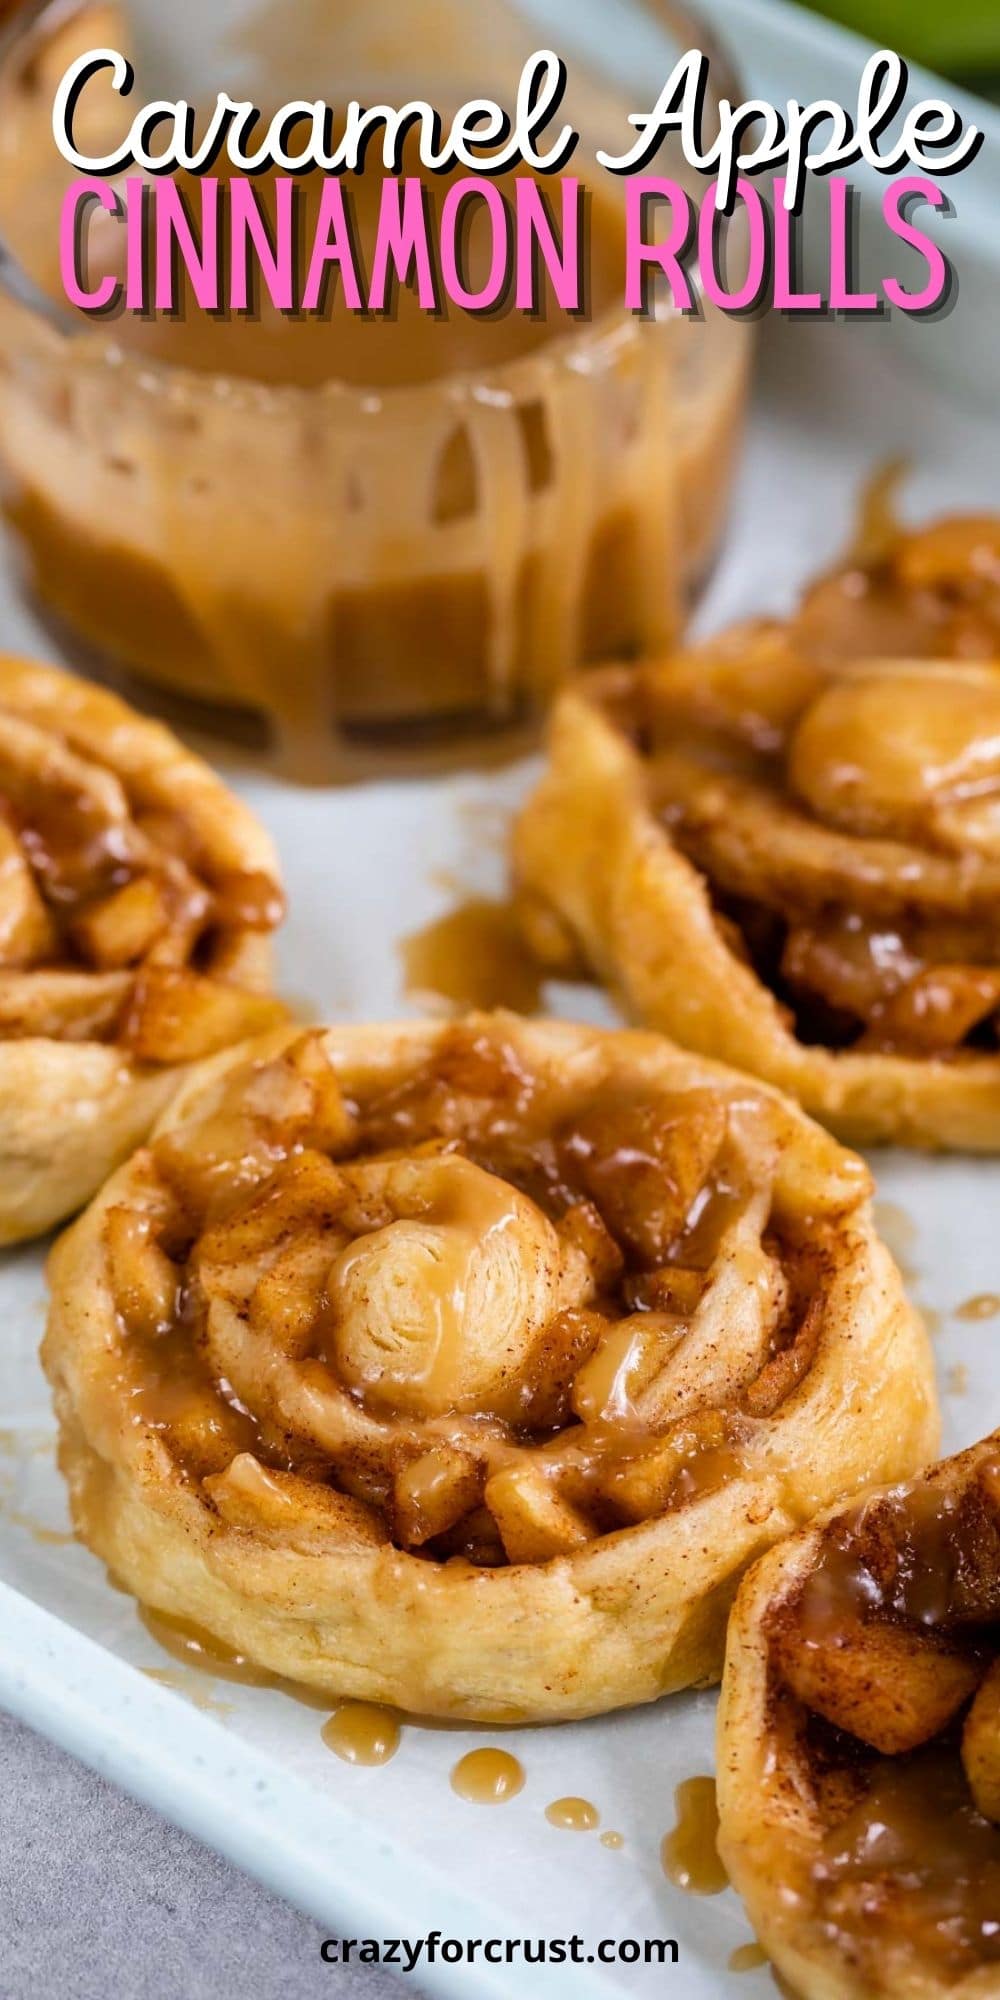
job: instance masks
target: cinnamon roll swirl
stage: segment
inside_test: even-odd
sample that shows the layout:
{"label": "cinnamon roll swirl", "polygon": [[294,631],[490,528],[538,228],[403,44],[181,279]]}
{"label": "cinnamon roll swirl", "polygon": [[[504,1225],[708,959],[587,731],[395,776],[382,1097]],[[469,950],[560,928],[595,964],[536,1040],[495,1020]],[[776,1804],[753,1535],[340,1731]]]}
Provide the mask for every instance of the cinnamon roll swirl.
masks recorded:
{"label": "cinnamon roll swirl", "polygon": [[756,1566],[739,1592],[730,1625],[719,1722],[720,1850],[770,1958],[805,2000],[935,2000],[944,1995],[980,2000],[1000,1988],[1000,1432],[911,1483],[884,1490],[787,1541]]}
{"label": "cinnamon roll swirl", "polygon": [[[836,656],[846,631],[809,601],[791,625],[742,627],[659,667],[607,671],[564,696],[555,715],[548,771],[515,830],[515,870],[534,944],[554,966],[578,951],[640,1020],[777,1084],[846,1138],[995,1150],[1000,1144],[1000,672],[992,660],[916,656],[917,625],[931,644],[967,654],[1000,640],[1000,552],[996,538],[965,524],[945,523],[902,540],[895,559],[901,577],[922,579],[907,600],[897,574],[876,583],[883,640],[908,638],[913,657]],[[818,604],[847,589],[842,577],[817,591]]]}
{"label": "cinnamon roll swirl", "polygon": [[935,1401],[926,1339],[871,1223],[867,1169],[777,1095],[653,1038],[487,1014],[458,1022],[288,1032],[206,1064],[185,1084],[150,1144],[121,1169],[55,1249],[45,1350],[78,1532],[147,1605],[200,1626],[267,1669],[326,1690],[436,1715],[507,1721],[581,1717],[716,1677],[731,1593],[749,1560],[833,1497],[922,1464],[935,1445]]}
{"label": "cinnamon roll swirl", "polygon": [[0,656],[0,1244],[40,1233],[78,1208],[147,1133],[186,1065],[277,1023],[285,1012],[269,995],[270,933],[283,911],[277,863],[268,837],[243,805],[163,727],[140,716],[107,691],[55,669]]}

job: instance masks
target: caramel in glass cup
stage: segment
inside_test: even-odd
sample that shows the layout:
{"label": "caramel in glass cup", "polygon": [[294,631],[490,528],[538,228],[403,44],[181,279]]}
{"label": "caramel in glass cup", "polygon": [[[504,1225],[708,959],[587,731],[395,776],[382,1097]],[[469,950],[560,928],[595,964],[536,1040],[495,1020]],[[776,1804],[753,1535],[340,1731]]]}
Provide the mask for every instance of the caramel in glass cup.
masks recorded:
{"label": "caramel in glass cup", "polygon": [[[56,154],[50,131],[51,97],[67,64],[85,48],[123,45],[120,17],[101,0],[39,0],[17,14],[0,49],[0,235],[0,467],[4,502],[34,595],[78,640],[164,689],[228,715],[262,718],[292,775],[325,779],[414,762],[466,760],[520,741],[559,683],[589,661],[656,651],[672,642],[717,544],[741,431],[750,329],[705,304],[700,316],[629,317],[624,308],[624,183],[595,168],[590,191],[592,318],[428,319],[401,290],[398,320],[255,321],[84,319],[61,307],[54,261],[59,201],[73,171]],[[121,138],[123,108],[96,89],[84,116]]]}

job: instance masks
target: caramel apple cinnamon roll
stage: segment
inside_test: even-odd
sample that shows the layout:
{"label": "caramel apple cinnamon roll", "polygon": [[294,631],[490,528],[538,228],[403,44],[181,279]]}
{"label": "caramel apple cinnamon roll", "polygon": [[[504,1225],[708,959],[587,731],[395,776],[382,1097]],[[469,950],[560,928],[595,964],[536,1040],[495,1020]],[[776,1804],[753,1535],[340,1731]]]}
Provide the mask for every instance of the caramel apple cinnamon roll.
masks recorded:
{"label": "caramel apple cinnamon roll", "polygon": [[884,1490],[787,1541],[753,1569],[739,1593],[730,1623],[719,1722],[720,1850],[770,1958],[804,2000],[934,2000],[946,1994],[974,2000],[1000,1992],[1000,1432],[910,1483]]}
{"label": "caramel apple cinnamon roll", "polygon": [[556,967],[577,954],[617,992],[631,1016],[781,1086],[845,1137],[995,1150],[1000,1144],[1000,669],[972,660],[823,660],[798,646],[794,628],[763,625],[740,629],[661,666],[606,671],[561,699],[554,721],[548,770],[515,829],[514,861],[527,922],[538,953]]}
{"label": "caramel apple cinnamon roll", "polygon": [[276,1037],[208,1064],[183,1087],[151,1144],[124,1166],[55,1250],[44,1361],[54,1389],[75,1521],[82,1536],[147,1605],[200,1626],[267,1669],[324,1689],[434,1715],[508,1721],[579,1717],[715,1678],[737,1577],[755,1555],[834,1497],[922,1464],[935,1445],[936,1414],[928,1347],[890,1257],[872,1229],[866,1168],[777,1095],[644,1034],[602,1032],[499,1014],[450,1023],[338,1028]]}
{"label": "caramel apple cinnamon roll", "polygon": [[285,1012],[269,995],[270,933],[282,913],[282,894],[272,843],[245,807],[163,727],[140,716],[107,691],[55,669],[0,656],[0,1244],[39,1234],[78,1208],[147,1133],[188,1064],[275,1024]]}

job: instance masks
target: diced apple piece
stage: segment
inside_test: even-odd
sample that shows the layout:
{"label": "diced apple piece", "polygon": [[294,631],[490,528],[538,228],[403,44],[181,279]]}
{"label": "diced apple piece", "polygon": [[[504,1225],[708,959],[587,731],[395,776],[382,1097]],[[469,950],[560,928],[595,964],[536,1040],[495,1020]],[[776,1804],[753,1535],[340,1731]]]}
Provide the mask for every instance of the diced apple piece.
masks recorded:
{"label": "diced apple piece", "polygon": [[687,1091],[660,1092],[628,1102],[602,1100],[589,1107],[562,1137],[568,1165],[596,1205],[613,1236],[646,1264],[663,1264],[719,1151],[726,1128],[726,1108],[718,1093],[704,1088]]}
{"label": "diced apple piece", "polygon": [[308,1233],[303,1240],[294,1240],[259,1278],[250,1297],[249,1311],[251,1330],[266,1337],[269,1345],[295,1360],[302,1359],[311,1352],[316,1340],[318,1322],[325,1299],[325,1285],[334,1248],[325,1232],[318,1242],[314,1233]]}
{"label": "diced apple piece", "polygon": [[558,1233],[565,1242],[584,1257],[591,1273],[595,1292],[608,1292],[620,1277],[624,1261],[622,1252],[607,1228],[598,1210],[590,1200],[583,1200],[573,1204],[558,1223]]}
{"label": "diced apple piece", "polygon": [[245,1450],[255,1435],[252,1420],[228,1403],[208,1380],[193,1369],[184,1374],[175,1371],[168,1377],[151,1379],[136,1402],[136,1414],[159,1432],[176,1460],[199,1478],[225,1470],[238,1452]]}
{"label": "diced apple piece", "polygon": [[[293,1233],[309,1228],[325,1233],[335,1229],[346,1196],[342,1172],[321,1153],[306,1150],[288,1161],[283,1172],[204,1232],[199,1245],[199,1261],[204,1265],[236,1265],[265,1252]],[[331,1243],[331,1257],[339,1243]]]}
{"label": "diced apple piece", "polygon": [[1000,972],[991,968],[957,964],[945,964],[927,968],[915,976],[899,991],[873,1009],[860,1048],[914,1053],[925,1056],[947,1052],[959,1046],[970,1032],[1000,1008]]}
{"label": "diced apple piece", "polygon": [[412,1459],[396,1472],[393,1491],[393,1515],[397,1537],[404,1547],[417,1547],[450,1529],[476,1506],[481,1497],[482,1477],[479,1465],[471,1454],[447,1444],[440,1444]]}
{"label": "diced apple piece", "polygon": [[567,1421],[573,1401],[575,1383],[589,1356],[599,1343],[609,1324],[604,1315],[594,1309],[570,1307],[556,1314],[547,1324],[530,1357],[523,1377],[521,1407],[523,1421],[535,1432],[558,1429]]}
{"label": "diced apple piece", "polygon": [[130,976],[124,972],[91,973],[84,970],[67,971],[40,966],[30,971],[0,971],[0,1039],[44,1037],[73,1042],[110,1040],[115,1034],[129,995]]}
{"label": "diced apple piece", "polygon": [[640,1395],[683,1335],[684,1326],[670,1315],[643,1312],[607,1324],[594,1349],[578,1370],[573,1383],[571,1401],[574,1412],[585,1424],[626,1419],[636,1408]]}
{"label": "diced apple piece", "polygon": [[275,929],[281,922],[285,909],[285,897],[280,885],[270,876],[260,871],[241,870],[213,874],[212,881],[217,922],[228,927],[264,931]]}
{"label": "diced apple piece", "polygon": [[179,1280],[178,1270],[155,1239],[151,1219],[127,1208],[111,1208],[103,1225],[109,1280],[117,1309],[129,1333],[150,1341],[167,1331],[176,1318]]}
{"label": "diced apple piece", "polygon": [[773,1641],[776,1663],[789,1688],[809,1709],[883,1754],[896,1755],[912,1750],[931,1740],[952,1720],[977,1685],[980,1670],[965,1654],[947,1648],[929,1634],[888,1622],[852,1623],[818,1643],[806,1640],[792,1617],[778,1626]]}
{"label": "diced apple piece", "polygon": [[978,1810],[989,1820],[1000,1824],[1000,1658],[991,1666],[973,1701],[964,1725],[961,1749],[962,1762]]}
{"label": "diced apple piece", "polygon": [[599,1483],[599,1490],[626,1522],[635,1523],[651,1518],[665,1509],[678,1479],[685,1469],[695,1467],[706,1453],[716,1453],[725,1448],[727,1436],[725,1417],[716,1410],[705,1410],[677,1423],[653,1445],[608,1466]]}
{"label": "diced apple piece", "polygon": [[1000,525],[994,516],[957,515],[940,520],[907,535],[902,542],[895,560],[899,576],[906,585],[919,589],[936,589],[982,576],[1000,567]]}
{"label": "diced apple piece", "polygon": [[4,820],[0,819],[0,963],[12,967],[24,967],[55,956],[57,942],[56,930],[15,833]]}
{"label": "diced apple piece", "polygon": [[282,1002],[223,984],[183,968],[147,967],[138,974],[122,1038],[138,1060],[151,1063],[183,1063],[197,1061],[255,1035],[275,1029],[288,1018]]}
{"label": "diced apple piece", "polygon": [[316,1480],[266,1467],[251,1453],[245,1452],[235,1456],[224,1472],[205,1480],[205,1486],[221,1517],[231,1526],[275,1533],[285,1545],[341,1549],[367,1549],[384,1544],[389,1536],[380,1515],[365,1503]]}
{"label": "diced apple piece", "polygon": [[73,920],[70,930],[73,941],[90,964],[101,970],[118,970],[137,963],[146,955],[166,927],[167,912],[161,891],[156,881],[150,876],[139,876],[106,896],[87,905]]}
{"label": "diced apple piece", "polygon": [[704,1271],[683,1266],[666,1264],[650,1272],[642,1273],[627,1281],[626,1292],[630,1302],[636,1309],[653,1312],[670,1313],[685,1318],[690,1317],[697,1308],[705,1288],[706,1278]]}
{"label": "diced apple piece", "polygon": [[241,1099],[246,1110],[270,1132],[287,1137],[291,1132],[299,1141],[336,1156],[348,1150],[356,1136],[357,1120],[344,1098],[335,1070],[326,1055],[321,1034],[309,1031],[292,1042],[279,1056],[255,1066],[245,1083]]}
{"label": "diced apple piece", "polygon": [[569,1553],[592,1539],[594,1532],[580,1513],[563,1500],[543,1472],[531,1464],[511,1467],[496,1474],[488,1481],[485,1492],[486,1504],[496,1523],[510,1563],[538,1563]]}

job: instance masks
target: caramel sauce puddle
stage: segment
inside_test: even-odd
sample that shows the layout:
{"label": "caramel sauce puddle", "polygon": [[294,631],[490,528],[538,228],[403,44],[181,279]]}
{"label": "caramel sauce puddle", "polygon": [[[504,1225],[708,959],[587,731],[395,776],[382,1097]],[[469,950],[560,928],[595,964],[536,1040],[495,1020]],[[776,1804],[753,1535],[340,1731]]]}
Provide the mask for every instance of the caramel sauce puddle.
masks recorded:
{"label": "caramel sauce puddle", "polygon": [[972,1296],[955,1309],[954,1318],[966,1322],[977,1322],[989,1320],[1000,1315],[1000,1293],[986,1292]]}
{"label": "caramel sauce puddle", "polygon": [[504,1750],[486,1747],[466,1753],[455,1765],[451,1774],[451,1787],[459,1797],[476,1804],[490,1805],[507,1802],[522,1790],[525,1782],[525,1771],[519,1760]]}
{"label": "caramel sauce puddle", "polygon": [[539,1011],[545,972],[534,958],[520,931],[512,905],[480,897],[471,897],[420,930],[402,938],[399,947],[407,996],[432,996],[455,1010],[506,1008],[529,1015]]}
{"label": "caramel sauce puddle", "polygon": [[715,1895],[727,1887],[729,1877],[716,1847],[719,1823],[715,1781],[710,1776],[697,1776],[681,1782],[675,1789],[676,1826],[664,1836],[661,1846],[661,1864],[668,1879],[677,1887],[696,1895]]}
{"label": "caramel sauce puddle", "polygon": [[595,1830],[599,1824],[600,1816],[596,1807],[589,1801],[580,1797],[568,1796],[553,1801],[545,1808],[545,1817],[552,1826],[566,1830],[583,1832]]}
{"label": "caramel sauce puddle", "polygon": [[339,1704],[321,1732],[323,1743],[344,1761],[356,1766],[375,1767],[384,1765],[397,1753],[401,1738],[400,1722],[391,1711],[377,1704],[360,1701],[347,1701]]}

